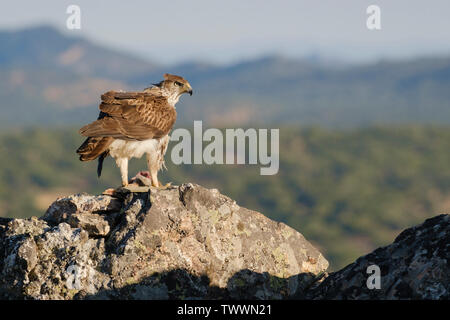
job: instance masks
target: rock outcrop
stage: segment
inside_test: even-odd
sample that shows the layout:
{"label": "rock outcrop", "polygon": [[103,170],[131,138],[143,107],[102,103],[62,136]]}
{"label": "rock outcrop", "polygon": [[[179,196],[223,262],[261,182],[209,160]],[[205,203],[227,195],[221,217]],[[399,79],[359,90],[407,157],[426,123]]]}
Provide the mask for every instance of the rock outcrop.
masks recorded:
{"label": "rock outcrop", "polygon": [[121,192],[114,197],[107,195],[93,196],[85,194],[74,195],[60,199],[53,203],[42,218],[0,220],[0,299],[193,299],[197,298],[280,299],[304,295],[307,289],[328,266],[328,262],[301,234],[284,224],[272,221],[260,213],[240,207],[231,199],[222,195],[215,189],[209,190],[197,185],[186,184],[165,190],[150,189],[143,192]]}
{"label": "rock outcrop", "polygon": [[[425,221],[422,225],[405,230],[395,239],[394,243],[385,247],[379,248],[371,253],[360,258],[340,271],[331,274],[318,286],[308,291],[307,297],[311,299],[356,299],[360,300],[379,299],[450,299],[450,215],[440,215]],[[379,269],[379,282],[375,279],[376,273],[375,268]]]}
{"label": "rock outcrop", "polygon": [[328,261],[300,233],[282,223],[270,220],[260,213],[243,208],[214,189],[209,190],[195,184],[186,184],[164,190],[135,186],[134,193],[123,189],[111,195],[97,195],[79,194],[59,199],[53,203],[42,218],[18,219],[0,218],[0,299],[254,299],[450,299],[450,215],[440,215],[401,233],[391,245],[376,250],[335,273],[327,274]]}

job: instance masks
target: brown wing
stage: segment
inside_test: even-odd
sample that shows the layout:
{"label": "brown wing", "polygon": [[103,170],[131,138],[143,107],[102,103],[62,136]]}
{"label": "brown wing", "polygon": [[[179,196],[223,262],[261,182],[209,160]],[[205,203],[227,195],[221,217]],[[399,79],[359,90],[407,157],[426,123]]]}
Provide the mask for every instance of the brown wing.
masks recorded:
{"label": "brown wing", "polygon": [[176,109],[169,105],[167,99],[162,96],[157,96],[142,92],[117,92],[111,91],[102,95],[102,102],[99,107],[104,116],[80,129],[80,134],[89,137],[110,137],[129,140],[144,140],[154,138],[159,138],[168,134],[175,123],[176,117]]}
{"label": "brown wing", "polygon": [[76,151],[80,156],[80,161],[88,161],[93,160],[99,157],[102,153],[106,152],[108,148],[114,139],[111,137],[88,137],[84,142]]}

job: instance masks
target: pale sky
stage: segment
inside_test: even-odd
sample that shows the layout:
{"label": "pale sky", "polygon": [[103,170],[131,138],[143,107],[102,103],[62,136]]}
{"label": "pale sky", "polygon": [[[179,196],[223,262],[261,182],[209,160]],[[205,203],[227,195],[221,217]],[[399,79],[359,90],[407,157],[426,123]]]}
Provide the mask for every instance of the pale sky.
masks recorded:
{"label": "pale sky", "polygon": [[[0,8],[0,29],[11,29],[40,24],[51,24],[66,33],[86,37],[95,42],[134,53],[147,59],[162,63],[176,63],[188,60],[203,60],[219,63],[227,63],[269,54],[282,54],[293,57],[316,53],[328,57],[332,57],[353,61],[364,61],[382,58],[399,58],[423,55],[450,53],[450,1],[446,0],[333,0],[279,0],[275,1],[237,0],[218,1],[212,0],[129,1],[109,0],[47,0],[31,1],[15,0],[1,3]],[[373,3],[381,8],[381,31],[369,31],[366,26],[366,8]],[[81,7],[81,30],[66,30],[66,9],[71,3]]]}

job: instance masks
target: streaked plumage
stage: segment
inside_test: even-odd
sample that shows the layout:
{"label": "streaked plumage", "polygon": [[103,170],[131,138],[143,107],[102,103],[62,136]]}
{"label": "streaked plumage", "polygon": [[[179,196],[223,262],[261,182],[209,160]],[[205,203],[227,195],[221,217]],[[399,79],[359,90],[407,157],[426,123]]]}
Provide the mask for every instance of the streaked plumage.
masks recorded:
{"label": "streaked plumage", "polygon": [[109,155],[113,157],[120,169],[122,178],[122,185],[128,185],[128,160],[134,157],[139,158],[146,154],[148,165],[152,180],[152,185],[160,186],[157,177],[157,173],[164,165],[164,155],[167,149],[169,139],[168,135],[176,120],[176,115],[175,105],[182,93],[192,93],[192,89],[189,83],[181,77],[173,75],[165,74],[163,81],[141,92],[123,92],[109,91],[101,96],[100,113],[97,120],[83,127],[79,131],[81,135],[88,137],[77,151],[82,162],[99,158],[98,175],[100,176],[104,159]]}

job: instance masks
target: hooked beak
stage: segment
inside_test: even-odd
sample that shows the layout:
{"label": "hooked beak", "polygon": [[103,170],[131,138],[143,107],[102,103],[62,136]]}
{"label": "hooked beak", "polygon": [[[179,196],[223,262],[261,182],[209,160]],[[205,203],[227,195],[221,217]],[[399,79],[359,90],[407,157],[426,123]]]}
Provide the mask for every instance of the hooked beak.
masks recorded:
{"label": "hooked beak", "polygon": [[184,92],[189,94],[191,97],[193,93],[192,86],[191,88],[190,84],[186,84],[185,86],[185,90]]}

